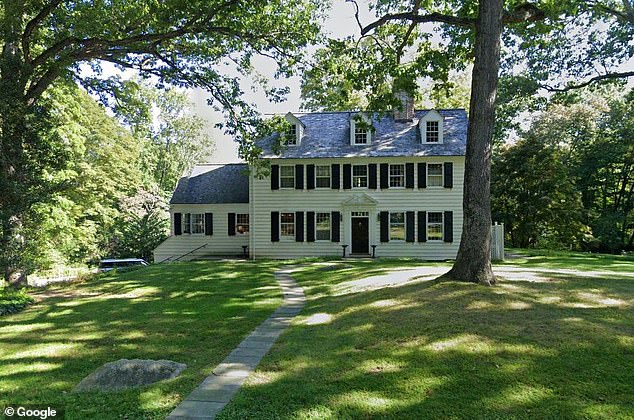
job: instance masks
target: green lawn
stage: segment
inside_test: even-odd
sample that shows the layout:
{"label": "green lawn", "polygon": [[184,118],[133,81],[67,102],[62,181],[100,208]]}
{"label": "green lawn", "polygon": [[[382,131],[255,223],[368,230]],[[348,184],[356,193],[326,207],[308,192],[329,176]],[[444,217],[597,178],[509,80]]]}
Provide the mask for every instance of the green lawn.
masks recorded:
{"label": "green lawn", "polygon": [[221,414],[220,419],[267,418],[375,418],[552,418],[634,418],[634,265],[629,258],[568,253],[541,257],[527,252],[520,259],[505,262],[502,266],[541,269],[615,270],[613,275],[591,278],[560,273],[536,282],[501,281],[498,286],[488,288],[471,284],[423,282],[371,291],[352,292],[343,285],[393,267],[419,265],[416,261],[346,262],[330,269],[314,265],[293,275],[306,289],[308,301],[304,310],[265,358],[254,375]]}
{"label": "green lawn", "polygon": [[[281,293],[274,280],[272,263],[197,262],[159,265],[125,273],[104,275],[85,283],[51,289],[67,297],[50,297],[29,307],[21,313],[0,317],[0,407],[10,404],[50,404],[66,410],[66,419],[107,418],[163,418],[254,328],[272,313],[281,302]],[[169,359],[189,365],[183,375],[177,379],[141,389],[108,394],[92,393],[72,394],[73,387],[84,377],[104,363],[122,358]]]}

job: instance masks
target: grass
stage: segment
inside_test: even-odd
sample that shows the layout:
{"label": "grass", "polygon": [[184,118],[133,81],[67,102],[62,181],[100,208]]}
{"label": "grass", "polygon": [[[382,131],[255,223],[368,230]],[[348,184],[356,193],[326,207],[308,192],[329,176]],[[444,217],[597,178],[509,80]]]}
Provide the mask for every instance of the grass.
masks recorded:
{"label": "grass", "polygon": [[[556,268],[559,272],[535,282],[501,280],[499,285],[491,288],[454,282],[416,282],[397,287],[360,291],[346,287],[356,280],[398,267],[421,265],[416,261],[345,262],[330,269],[312,265],[295,274],[296,280],[305,287],[308,301],[304,310],[261,363],[257,371],[220,415],[220,419],[268,418],[298,419],[319,418],[347,419],[366,418],[558,418],[634,418],[634,275],[634,267],[626,258],[569,253],[541,256],[528,252],[518,259],[501,265],[545,269]],[[613,275],[598,277],[578,276],[562,272],[562,268],[583,270],[613,270]]]}
{"label": "grass", "polygon": [[[64,410],[67,419],[106,418],[164,418],[247,334],[267,317],[281,302],[281,296],[272,274],[274,263],[197,262],[154,266],[125,273],[103,275],[84,283],[49,288],[46,292],[51,296],[29,307],[21,313],[0,317],[0,406],[23,404],[49,404]],[[187,364],[188,368],[179,378],[140,389],[111,393],[73,393],[72,389],[84,377],[105,363],[123,358],[168,359]]]}
{"label": "grass", "polygon": [[506,249],[507,253],[515,254],[514,258],[505,260],[505,264],[514,265],[524,267],[545,267],[553,269],[598,270],[604,270],[618,272],[634,272],[634,255],[616,255],[574,252],[549,250],[527,249]]}

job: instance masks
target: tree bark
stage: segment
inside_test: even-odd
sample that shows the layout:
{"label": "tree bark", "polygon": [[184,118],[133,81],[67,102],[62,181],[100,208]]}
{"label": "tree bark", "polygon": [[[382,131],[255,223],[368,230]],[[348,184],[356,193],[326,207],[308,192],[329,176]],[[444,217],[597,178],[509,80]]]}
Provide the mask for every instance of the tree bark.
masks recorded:
{"label": "tree bark", "polygon": [[488,285],[495,284],[495,278],[491,266],[491,224],[490,183],[492,140],[495,117],[495,104],[499,74],[501,39],[503,24],[503,0],[479,0],[479,14],[475,29],[475,51],[466,156],[463,201],[464,220],[461,241],[456,260],[447,277],[454,280],[473,282]]}

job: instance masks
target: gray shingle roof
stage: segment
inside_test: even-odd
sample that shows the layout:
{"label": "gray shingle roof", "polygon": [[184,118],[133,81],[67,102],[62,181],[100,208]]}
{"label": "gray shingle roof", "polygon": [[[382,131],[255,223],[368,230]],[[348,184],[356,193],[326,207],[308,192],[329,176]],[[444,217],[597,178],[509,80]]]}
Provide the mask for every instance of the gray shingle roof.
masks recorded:
{"label": "gray shingle roof", "polygon": [[212,204],[235,203],[249,203],[249,181],[246,164],[202,164],[194,167],[189,176],[185,176],[180,179],[170,201],[170,204]]}
{"label": "gray shingle roof", "polygon": [[263,158],[315,158],[338,157],[377,157],[400,156],[465,156],[468,119],[465,109],[454,109],[452,110],[436,110],[443,116],[444,132],[444,144],[422,144],[420,138],[420,132],[417,125],[420,118],[427,114],[428,110],[417,110],[413,122],[395,122],[390,113],[382,117],[373,117],[372,124],[376,130],[373,134],[371,144],[363,146],[351,145],[349,140],[350,120],[357,112],[328,112],[301,114],[294,115],[306,125],[300,145],[285,148],[279,156],[272,151],[275,140],[272,136],[261,140],[257,143],[263,150]]}

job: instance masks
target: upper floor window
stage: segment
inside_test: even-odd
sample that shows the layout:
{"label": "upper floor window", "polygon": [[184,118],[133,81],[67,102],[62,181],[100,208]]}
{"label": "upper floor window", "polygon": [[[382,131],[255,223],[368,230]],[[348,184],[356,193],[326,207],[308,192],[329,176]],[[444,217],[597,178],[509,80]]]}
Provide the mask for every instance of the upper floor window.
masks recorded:
{"label": "upper floor window", "polygon": [[192,233],[191,232],[191,214],[189,213],[185,213],[183,219],[183,224],[182,229],[183,233],[188,234]]}
{"label": "upper floor window", "polygon": [[443,164],[427,164],[427,186],[443,186]]}
{"label": "upper floor window", "polygon": [[236,234],[247,234],[249,231],[249,214],[236,214]]}
{"label": "upper floor window", "polygon": [[352,165],[352,186],[355,188],[367,188],[368,184],[368,170],[367,165]]}
{"label": "upper floor window", "polygon": [[291,124],[286,134],[285,135],[285,145],[297,145],[298,129],[298,128],[297,124]]}
{"label": "upper floor window", "polygon": [[330,240],[330,221],[331,213],[316,213],[316,240]]}
{"label": "upper floor window", "polygon": [[294,237],[295,233],[295,214],[291,212],[292,213],[280,213],[280,233],[282,237]]}
{"label": "upper floor window", "polygon": [[394,188],[405,187],[405,164],[393,164],[395,165],[390,165],[389,170],[389,184],[390,188]]}
{"label": "upper floor window", "polygon": [[439,122],[437,121],[426,121],[426,141],[429,143],[438,143],[439,141]]}
{"label": "upper floor window", "polygon": [[357,145],[367,144],[368,142],[368,130],[365,128],[359,127],[355,127],[354,140],[354,144]]}
{"label": "upper floor window", "polygon": [[315,166],[315,183],[317,188],[330,188],[330,175],[331,167],[327,165],[321,166]]}
{"label": "upper floor window", "polygon": [[390,214],[390,240],[405,240],[405,212],[395,212]]}
{"label": "upper floor window", "polygon": [[287,166],[280,166],[280,188],[295,188],[295,170],[294,166],[285,165]]}
{"label": "upper floor window", "polygon": [[444,118],[437,110],[430,110],[419,120],[419,127],[422,143],[442,144],[443,142]]}
{"label": "upper floor window", "polygon": [[427,223],[427,240],[443,240],[443,212],[428,212],[427,215],[428,218]]}

